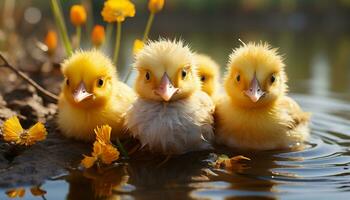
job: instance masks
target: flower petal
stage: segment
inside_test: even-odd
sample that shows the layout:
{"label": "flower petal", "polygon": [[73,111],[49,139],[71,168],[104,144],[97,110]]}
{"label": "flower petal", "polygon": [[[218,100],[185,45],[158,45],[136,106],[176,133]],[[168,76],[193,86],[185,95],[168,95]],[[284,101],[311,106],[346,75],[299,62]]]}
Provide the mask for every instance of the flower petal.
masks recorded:
{"label": "flower petal", "polygon": [[103,17],[104,21],[106,21],[110,23],[113,22],[120,22],[124,21],[126,17],[134,17],[135,13],[135,7],[133,3],[128,0],[109,0],[105,1],[103,10],[102,10],[101,14]]}
{"label": "flower petal", "polygon": [[116,148],[111,145],[107,145],[103,146],[103,153],[101,155],[101,159],[104,164],[110,164],[114,161],[116,161],[119,157],[120,153],[119,152]]}
{"label": "flower petal", "polygon": [[84,158],[81,162],[81,165],[86,168],[89,168],[93,166],[97,159],[96,157],[85,156],[84,154]]}
{"label": "flower petal", "polygon": [[26,145],[32,145],[37,142],[40,141],[45,140],[47,135],[47,132],[45,127],[42,123],[38,122],[28,130],[27,135],[23,140],[25,140],[22,142]]}
{"label": "flower petal", "polygon": [[20,140],[20,136],[24,131],[17,117],[15,116],[13,116],[5,121],[3,124],[3,128],[2,128],[4,140],[8,142],[14,142],[18,143]]}
{"label": "flower petal", "polygon": [[112,128],[108,125],[104,125],[100,127],[97,127],[94,131],[96,135],[96,140],[100,143],[104,145],[112,143],[110,141],[111,132]]}
{"label": "flower petal", "polygon": [[144,44],[141,40],[137,39],[134,41],[133,52],[134,56],[135,55],[141,50],[142,50],[142,49],[144,46]]}

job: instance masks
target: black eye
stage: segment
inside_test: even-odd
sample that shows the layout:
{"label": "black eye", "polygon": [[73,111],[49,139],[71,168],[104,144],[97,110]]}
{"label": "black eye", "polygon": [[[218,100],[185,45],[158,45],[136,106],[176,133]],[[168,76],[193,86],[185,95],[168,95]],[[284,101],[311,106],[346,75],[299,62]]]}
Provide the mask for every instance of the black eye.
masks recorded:
{"label": "black eye", "polygon": [[206,77],[205,76],[201,76],[201,80],[203,83],[206,79]]}
{"label": "black eye", "polygon": [[97,83],[98,88],[99,87],[102,87],[104,83],[105,82],[101,79],[99,79]]}
{"label": "black eye", "polygon": [[236,79],[238,83],[240,80],[240,75],[237,75]]}
{"label": "black eye", "polygon": [[146,78],[146,80],[150,80],[150,73],[148,71],[145,76]]}
{"label": "black eye", "polygon": [[66,79],[66,85],[70,86],[69,85],[70,83],[69,79]]}
{"label": "black eye", "polygon": [[182,70],[182,78],[184,79],[186,77],[187,73],[185,70]]}
{"label": "black eye", "polygon": [[271,80],[271,83],[274,83],[276,79],[274,75],[272,75],[271,78],[270,82]]}

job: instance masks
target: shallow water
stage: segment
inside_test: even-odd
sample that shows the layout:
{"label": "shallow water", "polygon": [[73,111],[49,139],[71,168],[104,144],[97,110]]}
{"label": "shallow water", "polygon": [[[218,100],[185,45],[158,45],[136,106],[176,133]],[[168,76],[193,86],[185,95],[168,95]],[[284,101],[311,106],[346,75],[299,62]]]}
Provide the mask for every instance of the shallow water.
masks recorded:
{"label": "shallow water", "polygon": [[[91,171],[83,173],[79,171],[73,171],[60,177],[56,177],[46,181],[41,188],[47,191],[45,199],[91,199],[95,198],[120,199],[258,199],[348,199],[350,195],[350,61],[349,51],[350,47],[350,38],[346,36],[331,40],[324,36],[314,37],[299,33],[280,33],[267,37],[249,34],[245,40],[269,40],[275,46],[280,46],[280,51],[285,55],[286,59],[291,95],[302,107],[305,111],[312,112],[311,129],[311,138],[305,145],[305,149],[292,151],[240,152],[220,148],[214,153],[218,155],[223,153],[230,156],[241,155],[248,156],[251,160],[239,165],[232,171],[220,170],[212,168],[209,163],[213,156],[212,152],[194,153],[174,158],[167,162],[164,166],[156,167],[161,160],[149,161],[142,159],[131,160],[126,164],[114,167],[99,175]],[[232,47],[237,46],[238,42],[225,43],[224,37],[232,39],[232,35],[215,36],[190,34],[182,37],[192,44],[193,48],[212,55],[223,66]],[[30,186],[25,186],[26,190],[25,200],[34,198],[29,190]],[[6,199],[5,189],[1,189],[0,199]],[[304,39],[300,39],[299,35],[303,35]],[[200,41],[209,41],[204,44]]]}

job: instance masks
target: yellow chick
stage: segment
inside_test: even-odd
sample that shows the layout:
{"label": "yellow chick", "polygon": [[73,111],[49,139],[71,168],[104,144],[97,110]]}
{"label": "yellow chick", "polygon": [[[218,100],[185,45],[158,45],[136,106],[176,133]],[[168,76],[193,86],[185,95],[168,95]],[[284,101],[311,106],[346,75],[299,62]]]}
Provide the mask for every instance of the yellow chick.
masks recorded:
{"label": "yellow chick", "polygon": [[139,139],[142,145],[151,151],[166,154],[182,154],[191,151],[202,150],[212,148],[209,142],[213,137],[213,120],[214,104],[208,95],[200,90],[201,84],[197,72],[197,68],[193,54],[189,48],[180,41],[159,40],[161,41],[149,42],[137,55],[134,65],[138,72],[135,84],[135,89],[139,96],[127,115],[127,126],[133,136]]}
{"label": "yellow chick", "polygon": [[268,44],[261,44],[250,43],[234,50],[230,57],[228,68],[224,83],[226,95],[220,99],[216,106],[216,119],[217,141],[231,147],[258,150],[282,149],[297,145],[307,139],[309,135],[308,123],[309,119],[309,113],[303,112],[296,102],[287,96],[286,97],[287,87],[286,83],[287,79],[284,69],[284,64],[276,49],[272,49]]}
{"label": "yellow chick", "polygon": [[200,79],[202,83],[202,91],[206,92],[209,96],[214,97],[218,91],[219,87],[219,82],[220,74],[219,70],[220,70],[219,66],[213,59],[206,55],[202,54],[195,54],[195,58],[197,63],[198,69],[198,73],[200,77]]}
{"label": "yellow chick", "polygon": [[94,141],[95,137],[94,130],[97,126],[101,126],[107,124],[112,127],[112,137],[120,137],[125,131],[124,121],[126,112],[129,108],[136,97],[132,89],[118,80],[116,69],[109,58],[99,51],[95,50],[89,51],[77,51],[69,58],[64,61],[62,65],[62,72],[65,78],[63,83],[58,105],[58,125],[63,134],[67,137],[85,141]]}

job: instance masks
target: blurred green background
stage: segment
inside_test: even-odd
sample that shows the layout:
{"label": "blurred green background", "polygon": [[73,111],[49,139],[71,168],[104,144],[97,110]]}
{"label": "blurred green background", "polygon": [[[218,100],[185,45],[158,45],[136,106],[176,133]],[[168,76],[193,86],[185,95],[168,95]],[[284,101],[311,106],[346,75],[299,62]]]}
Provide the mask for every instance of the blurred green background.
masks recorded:
{"label": "blurred green background", "polygon": [[[245,42],[250,41],[266,41],[274,47],[278,47],[280,52],[285,58],[292,92],[309,93],[328,96],[333,95],[344,95],[350,91],[350,0],[195,0],[166,0],[164,9],[156,15],[150,35],[150,39],[167,38],[180,38],[186,41],[194,51],[209,54],[224,68],[232,49],[240,45],[239,38]],[[48,29],[55,28],[50,8],[49,1],[37,0],[0,0],[0,10],[2,9],[0,17],[0,50],[10,52],[18,60],[35,48],[31,41],[42,41]],[[136,7],[136,16],[132,18],[127,18],[123,24],[122,43],[119,68],[121,76],[125,75],[126,68],[133,62],[132,51],[133,41],[137,38],[141,38],[144,30],[149,13],[146,0],[134,0]],[[73,26],[69,22],[69,9],[72,4],[83,3],[88,10],[88,25],[84,28],[83,43],[83,49],[91,48],[89,36],[93,24],[101,24],[105,25],[100,14],[104,1],[100,0],[61,0],[66,22],[72,36],[74,32]],[[12,30],[21,35],[16,39],[29,42],[20,43],[26,45],[6,45],[11,38],[8,33]],[[112,45],[106,48],[106,53],[112,55]],[[65,56],[60,53],[58,62]],[[25,65],[28,63],[17,61]],[[9,13],[9,8],[14,11]]]}

